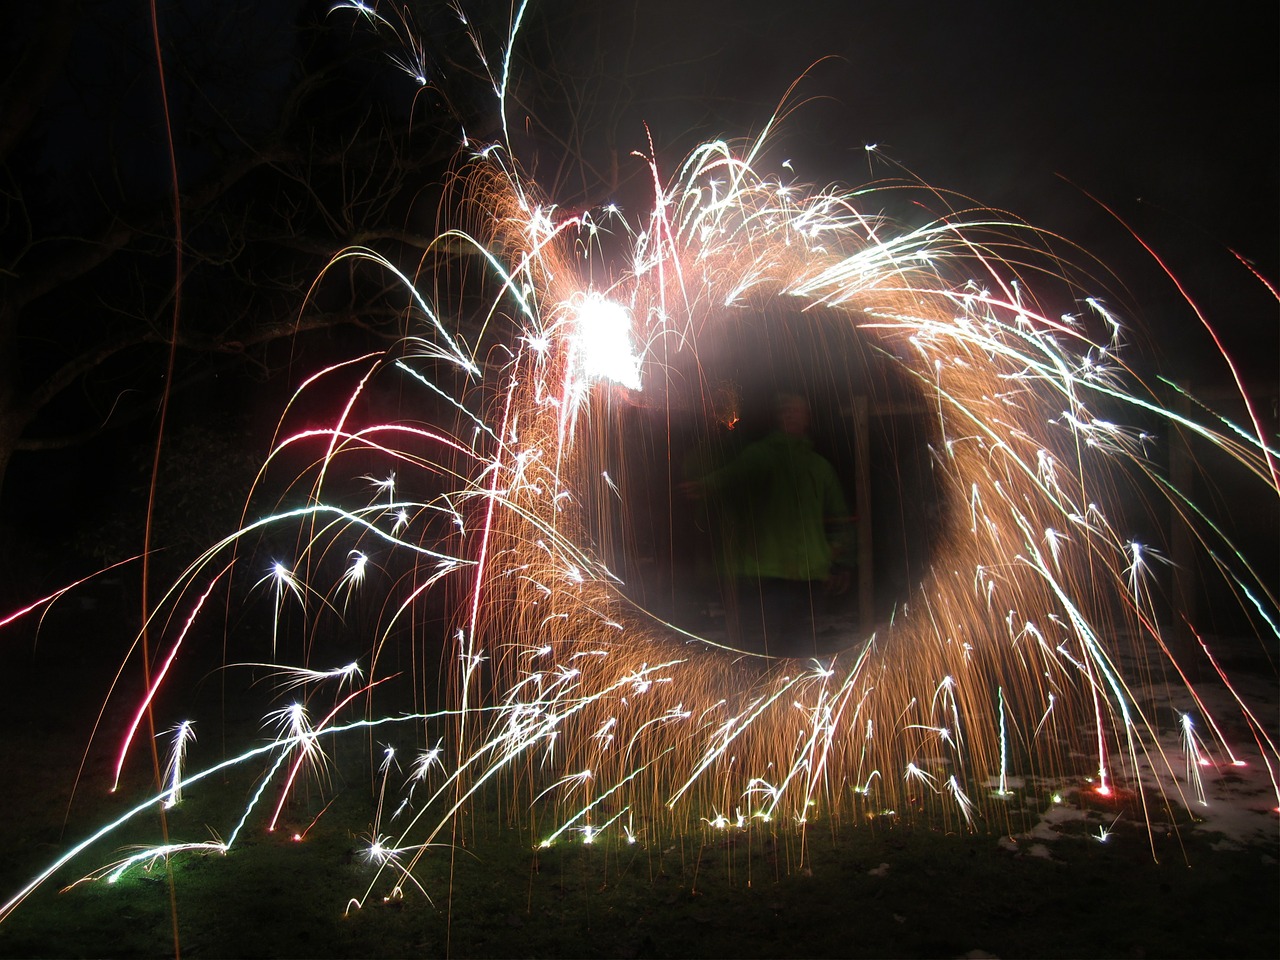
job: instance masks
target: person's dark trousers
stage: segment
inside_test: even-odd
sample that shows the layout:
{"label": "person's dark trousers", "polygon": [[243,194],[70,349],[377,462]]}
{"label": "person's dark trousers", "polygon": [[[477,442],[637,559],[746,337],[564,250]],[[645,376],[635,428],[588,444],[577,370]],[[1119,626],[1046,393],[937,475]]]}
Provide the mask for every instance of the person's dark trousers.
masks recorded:
{"label": "person's dark trousers", "polygon": [[771,578],[761,578],[757,580],[745,580],[740,585],[737,608],[738,630],[743,646],[752,649],[761,649],[773,657],[800,657],[813,655],[814,619],[814,606],[821,589],[820,582]]}

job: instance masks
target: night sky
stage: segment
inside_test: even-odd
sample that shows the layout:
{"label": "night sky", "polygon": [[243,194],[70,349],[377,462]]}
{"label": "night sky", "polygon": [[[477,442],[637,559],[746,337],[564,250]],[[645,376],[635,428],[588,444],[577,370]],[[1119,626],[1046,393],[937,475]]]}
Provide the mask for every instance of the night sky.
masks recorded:
{"label": "night sky", "polygon": [[[793,82],[800,80],[792,102],[805,101],[780,128],[768,160],[787,160],[802,182],[858,184],[907,175],[1001,209],[1107,254],[1123,250],[1109,217],[1085,195],[1087,190],[1173,257],[1174,272],[1194,282],[1216,254],[1235,249],[1273,279],[1280,264],[1276,222],[1280,203],[1280,18],[1264,4],[1158,5],[1142,3],[893,2],[651,0],[605,3],[532,2],[517,44],[512,123],[523,159],[574,202],[607,203],[607,191],[577,168],[599,166],[605,143],[619,147],[624,176],[643,179],[641,164],[626,157],[653,137],[663,169],[670,174],[687,150],[705,138],[757,134]],[[102,171],[111,158],[123,159],[133,196],[168,185],[153,67],[86,18],[71,69],[97,79],[88,91],[66,91],[54,102],[48,160],[60,174],[64,206],[80,195],[85,171]],[[203,14],[194,40],[180,17],[166,19],[182,52],[210,82],[197,93],[171,78],[177,125],[208,106],[231,103],[248,122],[280,95],[274,60],[286,48],[296,2],[251,4],[223,22]],[[418,17],[428,47],[443,42],[457,61],[468,59],[460,34],[442,29],[451,17]],[[387,63],[382,96],[404,110],[417,92],[413,82]],[[179,143],[184,179],[195,182],[210,160],[200,144]],[[578,165],[556,141],[568,138],[587,162]],[[472,90],[482,109],[493,108],[482,80]],[[133,36],[148,27],[141,15],[119,34]],[[532,117],[535,132],[536,153],[519,122]],[[245,83],[245,52],[258,66]],[[489,32],[490,59],[498,53],[496,31]]]}

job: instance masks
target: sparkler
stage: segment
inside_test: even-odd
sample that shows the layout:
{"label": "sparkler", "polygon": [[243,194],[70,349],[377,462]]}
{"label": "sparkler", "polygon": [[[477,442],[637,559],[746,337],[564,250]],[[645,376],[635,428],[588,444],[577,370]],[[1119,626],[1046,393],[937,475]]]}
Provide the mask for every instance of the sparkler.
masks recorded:
{"label": "sparkler", "polygon": [[[1229,454],[1268,497],[1279,497],[1272,441],[1258,430],[1170,411],[1121,358],[1123,323],[1059,262],[1039,251],[1036,231],[990,215],[945,209],[930,223],[906,228],[867,214],[865,193],[807,189],[761,172],[768,131],[751,144],[709,143],[697,148],[636,222],[614,208],[568,213],[537,193],[496,145],[472,158],[459,183],[462,210],[483,211],[473,229],[449,228],[440,243],[467,244],[490,271],[492,298],[468,311],[486,318],[478,333],[420,291],[449,284],[416,283],[371,250],[341,254],[398,275],[424,319],[422,332],[387,351],[322,370],[294,395],[263,474],[290,452],[312,450],[315,464],[292,485],[302,502],[266,513],[199,557],[164,601],[171,615],[220,588],[232,599],[271,604],[271,667],[294,700],[272,710],[272,742],[191,774],[176,751],[169,785],[123,818],[178,799],[220,768],[266,762],[260,783],[228,841],[194,846],[227,854],[269,790],[280,799],[263,825],[272,829],[303,770],[324,774],[323,742],[385,728],[414,729],[423,752],[406,773],[387,756],[376,773],[378,808],[367,859],[377,875],[353,905],[363,905],[389,869],[391,897],[421,887],[413,871],[485,789],[502,789],[528,806],[536,841],[641,842],[692,830],[764,829],[826,817],[920,814],[962,828],[1005,824],[1013,765],[1135,791],[1144,810],[1204,801],[1198,778],[1186,797],[1185,773],[1133,686],[1155,657],[1191,675],[1167,640],[1169,618],[1155,584],[1156,548],[1129,535],[1124,506],[1133,490],[1162,493],[1214,554],[1261,636],[1277,637],[1276,598],[1215,525],[1155,468],[1159,431],[1184,430]],[[664,622],[629,599],[604,547],[626,541],[612,504],[629,498],[622,412],[718,336],[727,318],[748,311],[787,315],[856,333],[911,382],[930,414],[929,455],[949,507],[934,561],[890,624],[819,660],[779,660],[716,644]],[[436,422],[361,422],[361,397],[385,379],[417,393]],[[326,428],[289,432],[289,411],[306,407],[312,390],[354,379],[339,416]],[[442,705],[387,705],[393,650],[410,644],[420,699],[437,679]],[[236,578],[255,536],[285,530],[297,549],[244,589]],[[370,637],[358,662],[333,671],[312,666],[319,638]],[[1271,733],[1238,696],[1240,715],[1273,779],[1279,755]],[[377,622],[343,632],[353,598],[382,590]],[[1072,290],[1084,312],[1054,315],[1030,280]],[[320,684],[369,678],[308,720]],[[111,876],[192,845],[178,843],[141,852],[103,871]],[[1197,766],[1213,751],[1188,721],[1181,732]],[[307,636],[289,638],[285,602],[304,609]],[[5,916],[75,850],[0,907]],[[620,260],[602,250],[605,231],[628,243]],[[662,183],[657,160],[644,157],[655,185]]]}

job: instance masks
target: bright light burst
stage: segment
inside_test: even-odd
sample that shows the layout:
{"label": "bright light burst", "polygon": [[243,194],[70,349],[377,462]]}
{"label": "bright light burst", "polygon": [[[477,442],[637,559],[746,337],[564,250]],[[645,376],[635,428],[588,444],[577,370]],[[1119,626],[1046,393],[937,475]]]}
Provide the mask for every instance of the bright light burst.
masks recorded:
{"label": "bright light burst", "polygon": [[632,390],[640,390],[641,359],[634,355],[630,335],[631,324],[625,308],[594,293],[587,293],[574,308],[577,329],[574,335],[580,353],[583,370],[588,378],[612,380]]}
{"label": "bright light burst", "polygon": [[[449,288],[447,266],[416,284],[369,250],[341,254],[397,274],[423,316],[422,328],[388,351],[317,372],[293,397],[263,476],[292,451],[307,450],[315,464],[292,484],[300,501],[260,517],[201,556],[174,587],[154,623],[173,622],[216,587],[235,603],[267,605],[265,636],[282,701],[267,717],[273,741],[195,772],[183,769],[190,725],[179,726],[168,783],[91,841],[144,811],[191,796],[214,770],[263,763],[260,782],[226,842],[157,846],[94,874],[117,877],[132,866],[192,847],[233,854],[236,834],[251,821],[273,829],[305,771],[324,789],[332,739],[402,736],[413,762],[401,769],[390,744],[376,773],[378,809],[366,857],[377,877],[354,903],[422,888],[413,871],[481,790],[502,790],[528,804],[535,842],[640,842],[699,829],[778,829],[822,817],[923,816],[956,828],[1005,827],[1013,773],[1059,777],[1138,794],[1143,809],[1205,802],[1198,771],[1213,755],[1237,756],[1213,721],[1164,730],[1136,689],[1157,662],[1172,669],[1198,705],[1194,664],[1168,642],[1169,611],[1152,572],[1163,557],[1127,531],[1126,504],[1161,493],[1214,557],[1262,637],[1277,637],[1277,600],[1206,515],[1156,469],[1153,450],[1181,429],[1226,452],[1268,497],[1278,497],[1274,450],[1259,430],[1169,410],[1122,360],[1122,322],[1022,225],[980,212],[961,216],[923,187],[939,216],[909,229],[872,215],[874,193],[808,189],[762,172],[766,137],[740,147],[718,141],[698,147],[635,223],[613,209],[562,215],[493,147],[470,159],[459,182],[461,226],[442,234],[453,252],[462,240],[490,270],[492,299],[455,308],[429,301],[425,290]],[[786,313],[791,322],[835,324],[861,338],[907,377],[930,412],[928,452],[948,505],[934,560],[891,623],[819,662],[771,659],[711,644],[650,616],[625,596],[601,544],[625,543],[626,467],[620,412],[680,354],[693,357],[742,311]],[[432,422],[361,420],[361,396],[384,381],[418,396]],[[345,388],[348,400],[327,427],[290,432],[290,415],[321,389]],[[368,637],[359,661],[334,671],[313,667],[323,641]],[[1273,777],[1278,757],[1271,733],[1238,697],[1241,720]],[[241,560],[264,531],[296,546],[292,556]],[[3,916],[83,847],[71,851],[0,908]],[[1069,288],[1081,311],[1056,315],[1045,305]],[[627,242],[624,254],[605,255],[599,223]],[[415,693],[399,683],[408,646]],[[320,689],[362,682],[322,703]],[[1215,684],[1231,686],[1203,647]]]}

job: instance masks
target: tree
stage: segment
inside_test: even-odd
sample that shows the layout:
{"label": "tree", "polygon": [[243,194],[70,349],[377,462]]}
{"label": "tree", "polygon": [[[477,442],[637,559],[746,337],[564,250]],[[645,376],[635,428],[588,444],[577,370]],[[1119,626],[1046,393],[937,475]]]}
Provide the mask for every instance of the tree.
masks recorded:
{"label": "tree", "polygon": [[[0,84],[0,490],[14,454],[66,447],[153,418],[162,391],[198,381],[216,370],[265,379],[280,367],[272,345],[286,340],[291,354],[345,326],[379,337],[396,337],[408,318],[407,294],[366,274],[328,282],[318,297],[307,293],[333,254],[351,245],[372,246],[411,269],[432,237],[441,182],[459,148],[461,123],[480,133],[486,124],[473,101],[451,102],[435,78],[471,68],[451,62],[465,27],[444,4],[415,25],[434,45],[399,51],[394,33],[369,29],[357,13],[304,1],[281,4],[172,2],[160,5],[157,21],[168,106],[161,100],[152,29],[144,8],[122,18],[120,5],[101,0],[58,0],[30,12],[4,44],[12,65]],[[163,383],[176,301],[179,305],[174,384]],[[164,124],[167,109],[180,199],[176,211]],[[416,79],[388,66],[386,54],[391,53]]]}

